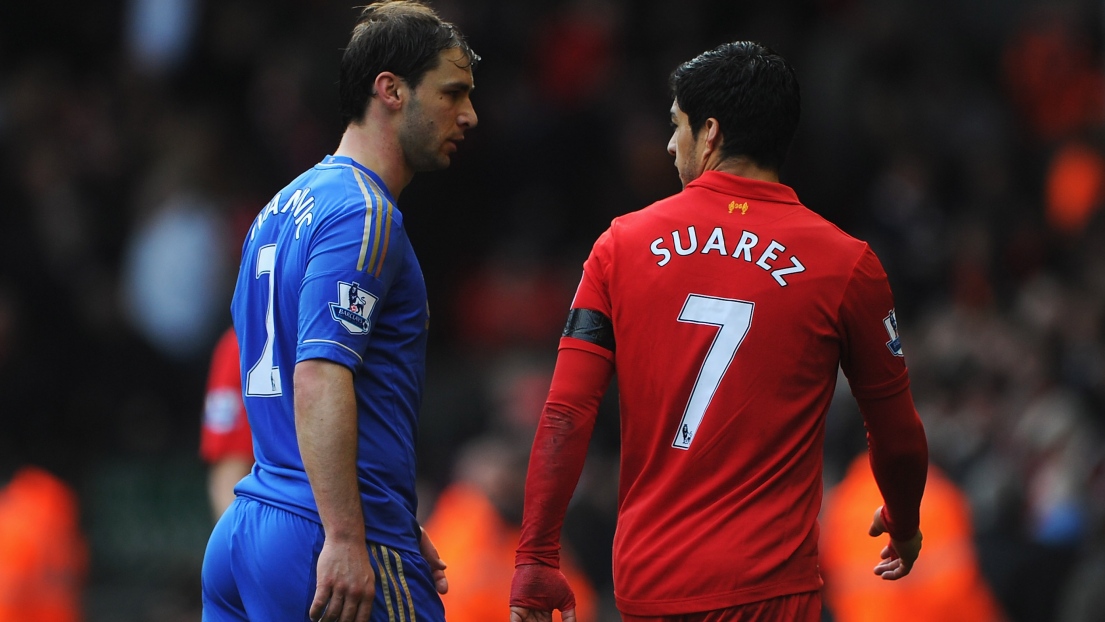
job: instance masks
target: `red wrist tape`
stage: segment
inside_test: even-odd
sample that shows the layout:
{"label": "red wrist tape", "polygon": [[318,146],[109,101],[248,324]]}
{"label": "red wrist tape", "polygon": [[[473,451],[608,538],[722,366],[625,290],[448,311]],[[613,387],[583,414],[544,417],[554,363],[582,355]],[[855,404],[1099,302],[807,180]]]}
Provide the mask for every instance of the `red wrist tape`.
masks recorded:
{"label": "red wrist tape", "polygon": [[540,564],[525,564],[516,566],[511,585],[510,606],[540,611],[551,611],[555,609],[562,611],[575,609],[575,595],[560,569]]}

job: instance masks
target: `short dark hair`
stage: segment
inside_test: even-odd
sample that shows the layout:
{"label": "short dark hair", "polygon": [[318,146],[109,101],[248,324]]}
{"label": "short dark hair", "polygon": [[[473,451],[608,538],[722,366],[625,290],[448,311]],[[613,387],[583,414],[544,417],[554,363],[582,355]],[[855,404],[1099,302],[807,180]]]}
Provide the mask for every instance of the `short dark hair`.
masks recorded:
{"label": "short dark hair", "polygon": [[468,45],[463,35],[453,24],[441,20],[431,8],[415,0],[391,0],[369,4],[363,8],[340,64],[339,97],[343,126],[362,120],[369,100],[373,95],[374,81],[381,72],[389,71],[404,79],[412,88],[416,88],[426,73],[436,67],[441,50],[460,48],[473,70],[480,58]]}
{"label": "short dark hair", "polygon": [[783,57],[764,45],[749,41],[729,42],[703,53],[675,69],[670,78],[672,94],[680,109],[687,114],[692,133],[696,136],[708,118],[717,118],[723,138],[721,153],[724,158],[743,156],[749,158],[759,166],[777,171],[781,168],[799,123],[801,102],[798,82],[794,70]]}

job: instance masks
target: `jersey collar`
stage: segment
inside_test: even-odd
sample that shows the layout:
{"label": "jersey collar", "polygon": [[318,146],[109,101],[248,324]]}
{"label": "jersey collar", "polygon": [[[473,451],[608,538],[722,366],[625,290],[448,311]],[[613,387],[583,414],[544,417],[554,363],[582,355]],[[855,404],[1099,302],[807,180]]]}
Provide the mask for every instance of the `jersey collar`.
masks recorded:
{"label": "jersey collar", "polygon": [[383,192],[387,200],[393,204],[397,204],[383,180],[373,171],[349,157],[343,156],[327,155],[320,164],[327,165],[335,164],[353,166],[370,177]]}
{"label": "jersey collar", "polygon": [[754,199],[779,203],[800,204],[798,197],[792,188],[780,183],[755,180],[719,171],[710,170],[705,172],[687,185],[688,189],[695,186],[700,186],[708,188],[724,193]]}

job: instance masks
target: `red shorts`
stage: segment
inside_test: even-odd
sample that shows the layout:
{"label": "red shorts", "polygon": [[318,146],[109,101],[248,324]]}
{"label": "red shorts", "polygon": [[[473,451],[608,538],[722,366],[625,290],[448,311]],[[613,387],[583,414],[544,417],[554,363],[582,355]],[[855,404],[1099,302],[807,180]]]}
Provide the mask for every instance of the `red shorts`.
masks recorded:
{"label": "red shorts", "polygon": [[821,618],[821,599],[820,592],[813,591],[774,598],[722,609],[699,613],[665,616],[636,616],[621,614],[623,622],[772,622],[776,621],[801,622],[819,622]]}

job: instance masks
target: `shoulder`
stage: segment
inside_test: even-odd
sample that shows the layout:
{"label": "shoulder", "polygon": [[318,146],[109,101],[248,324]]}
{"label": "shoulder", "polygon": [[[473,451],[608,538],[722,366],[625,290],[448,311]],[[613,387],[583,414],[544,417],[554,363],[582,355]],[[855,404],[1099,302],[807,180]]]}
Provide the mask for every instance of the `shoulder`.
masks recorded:
{"label": "shoulder", "polygon": [[[323,163],[316,166],[298,180],[301,188],[287,187],[284,192],[288,194],[286,200],[302,204],[313,203],[317,212],[317,218],[364,219],[371,222],[372,230],[383,230],[402,226],[403,217],[394,200],[378,178],[352,165],[337,163]],[[298,190],[300,196],[294,196]],[[372,231],[365,231],[371,235]]]}
{"label": "shoulder", "polygon": [[609,234],[625,235],[652,228],[658,222],[670,219],[680,210],[685,200],[684,192],[664,198],[635,211],[630,212],[613,218],[607,232]]}
{"label": "shoulder", "polygon": [[787,216],[791,219],[790,229],[798,234],[817,240],[817,247],[825,254],[839,257],[844,261],[854,263],[860,261],[865,255],[874,255],[867,242],[843,230],[837,225],[809,208],[803,204],[799,203],[794,211]]}

